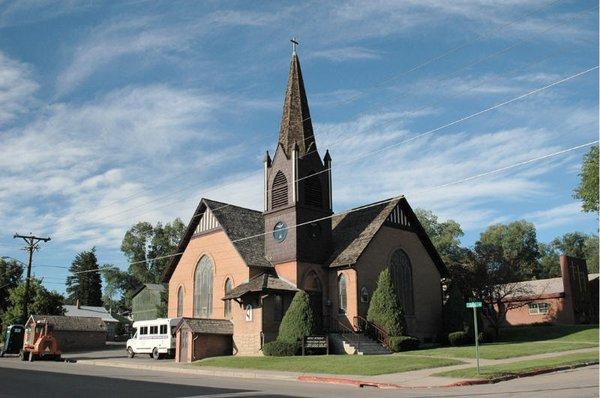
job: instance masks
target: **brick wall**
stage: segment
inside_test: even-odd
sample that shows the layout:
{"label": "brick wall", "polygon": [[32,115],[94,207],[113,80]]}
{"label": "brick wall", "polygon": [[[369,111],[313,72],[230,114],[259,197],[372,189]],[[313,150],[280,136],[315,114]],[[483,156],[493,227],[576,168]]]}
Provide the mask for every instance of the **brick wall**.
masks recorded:
{"label": "brick wall", "polygon": [[[382,270],[388,267],[392,253],[398,249],[404,250],[410,258],[412,269],[412,275],[415,315],[406,317],[408,332],[411,335],[422,338],[434,338],[438,332],[442,315],[441,277],[439,272],[425,248],[416,234],[405,230],[383,226],[377,233],[356,264],[357,275],[356,282],[350,282],[353,278],[349,278],[349,311],[348,316],[358,312],[361,316],[366,317],[368,309],[368,303],[361,303],[359,296],[360,289],[365,286],[369,293],[369,299],[375,290],[378,277]],[[350,309],[350,294],[352,294],[352,302],[356,304],[356,309]]]}

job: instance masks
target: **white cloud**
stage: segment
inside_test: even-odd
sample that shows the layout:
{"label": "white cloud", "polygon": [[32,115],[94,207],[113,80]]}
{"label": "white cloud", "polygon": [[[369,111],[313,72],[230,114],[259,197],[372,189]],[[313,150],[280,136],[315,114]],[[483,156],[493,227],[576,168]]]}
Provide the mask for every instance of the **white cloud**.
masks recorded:
{"label": "white cloud", "polygon": [[341,47],[326,49],[325,50],[311,51],[308,55],[308,59],[315,58],[320,58],[335,62],[342,62],[350,60],[355,60],[376,59],[381,57],[379,51],[367,48],[356,46],[347,46],[345,47]]}
{"label": "white cloud", "polygon": [[23,63],[13,60],[0,51],[0,126],[14,119],[20,114],[28,110],[34,100],[33,97],[38,88],[38,84],[32,79],[31,72],[31,67]]}
{"label": "white cloud", "polygon": [[590,219],[594,215],[583,213],[581,209],[581,203],[577,202],[571,202],[546,209],[527,213],[523,217],[533,222],[539,230],[555,228],[564,226],[573,225],[579,221]]}

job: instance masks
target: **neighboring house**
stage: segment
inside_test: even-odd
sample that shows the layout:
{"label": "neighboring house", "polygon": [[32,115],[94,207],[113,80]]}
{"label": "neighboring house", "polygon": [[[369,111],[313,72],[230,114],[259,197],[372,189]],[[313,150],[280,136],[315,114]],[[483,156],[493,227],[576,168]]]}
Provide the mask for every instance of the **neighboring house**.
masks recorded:
{"label": "neighboring house", "polygon": [[522,303],[523,305],[509,310],[506,315],[506,322],[511,325],[526,324],[548,322],[563,324],[575,324],[592,322],[594,318],[594,308],[592,298],[593,287],[589,286],[595,282],[597,287],[598,274],[588,275],[585,260],[561,255],[560,259],[561,277],[520,282],[517,290],[524,293],[515,296],[511,296],[503,301],[515,304]]}
{"label": "neighboring house", "polygon": [[103,307],[91,306],[83,306],[77,301],[76,305],[63,305],[63,309],[65,310],[65,316],[70,317],[95,317],[100,318],[105,325],[106,333],[105,339],[109,340],[113,340],[115,336],[115,330],[119,321],[112,316],[108,310]]}
{"label": "neighboring house", "polygon": [[35,324],[36,322],[46,320],[49,324],[53,325],[53,334],[57,341],[59,351],[66,352],[87,349],[104,348],[106,344],[106,338],[107,332],[105,323],[98,317],[68,316],[40,315],[31,315],[25,326],[27,328]]}
{"label": "neighboring house", "polygon": [[[207,199],[201,199],[173,258],[164,273],[164,282],[168,284],[168,317],[195,318],[199,323],[215,319],[225,320],[232,323],[231,334],[235,352],[240,355],[260,355],[262,344],[276,338],[280,322],[298,288],[307,291],[322,332],[333,332],[355,328],[360,317],[366,318],[370,299],[375,289],[379,275],[385,268],[390,270],[395,289],[405,309],[409,334],[430,341],[437,334],[442,312],[441,278],[447,276],[447,269],[405,198],[401,197],[363,206],[348,213],[332,214],[332,160],[328,150],[322,159],[318,152],[298,57],[294,52],[291,62],[277,147],[273,158],[267,153],[264,159],[264,211],[257,211]],[[359,193],[365,191],[354,187],[346,187]]]}
{"label": "neighboring house", "polygon": [[157,307],[161,304],[161,295],[165,290],[165,286],[158,284],[146,284],[143,285],[135,291],[132,297],[132,317],[133,321],[148,320],[160,318]]}

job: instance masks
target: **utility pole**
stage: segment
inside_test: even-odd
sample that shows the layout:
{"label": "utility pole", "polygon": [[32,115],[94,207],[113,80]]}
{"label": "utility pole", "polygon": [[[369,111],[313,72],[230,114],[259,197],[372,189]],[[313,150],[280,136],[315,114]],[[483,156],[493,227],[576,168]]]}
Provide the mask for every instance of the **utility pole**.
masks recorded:
{"label": "utility pole", "polygon": [[25,294],[23,302],[22,317],[22,324],[27,323],[28,311],[29,292],[30,284],[32,263],[33,253],[36,250],[38,250],[40,242],[47,242],[51,240],[50,237],[43,238],[32,235],[25,235],[15,234],[12,239],[22,238],[26,243],[26,247],[23,249],[29,252],[29,258],[27,270],[27,274],[25,282]]}

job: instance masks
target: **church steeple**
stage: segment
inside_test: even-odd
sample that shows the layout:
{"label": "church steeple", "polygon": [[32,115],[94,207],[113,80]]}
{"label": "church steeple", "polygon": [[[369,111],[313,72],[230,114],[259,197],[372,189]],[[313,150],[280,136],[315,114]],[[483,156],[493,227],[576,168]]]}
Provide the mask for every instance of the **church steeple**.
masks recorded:
{"label": "church steeple", "polygon": [[310,114],[298,55],[294,48],[290,65],[287,87],[285,97],[278,142],[289,159],[295,143],[297,144],[299,149],[298,154],[301,158],[309,152],[316,150],[316,146]]}

